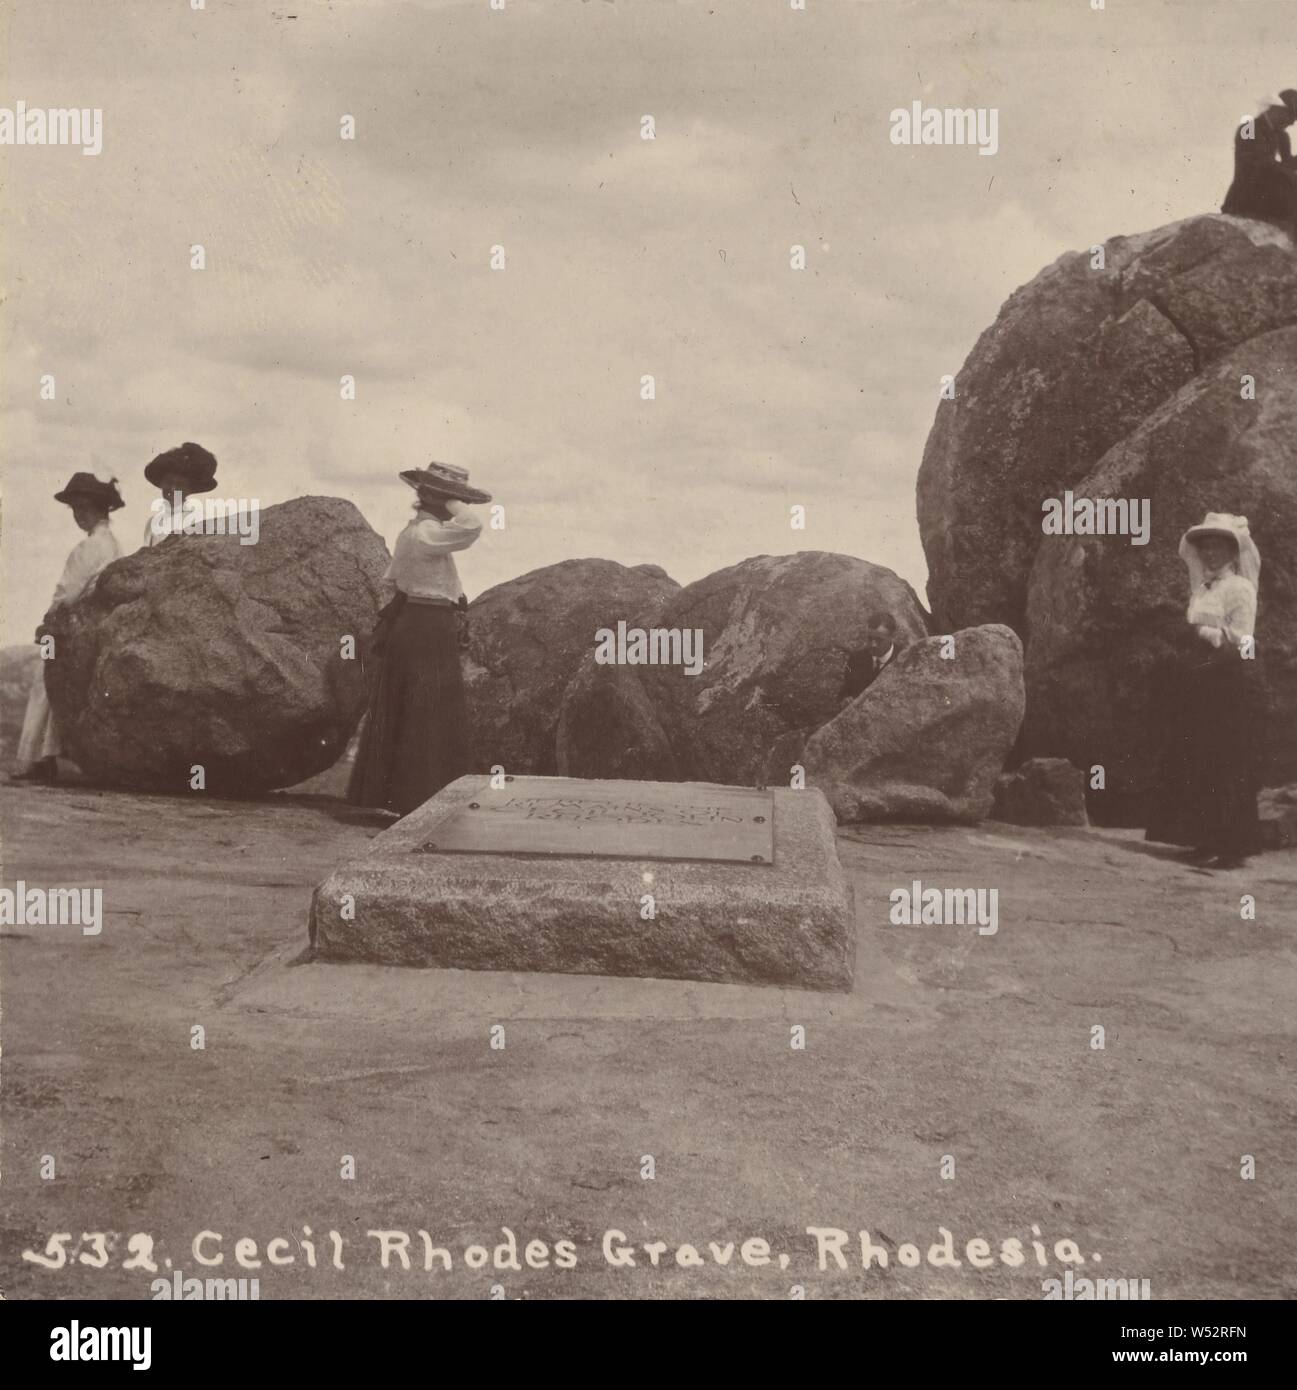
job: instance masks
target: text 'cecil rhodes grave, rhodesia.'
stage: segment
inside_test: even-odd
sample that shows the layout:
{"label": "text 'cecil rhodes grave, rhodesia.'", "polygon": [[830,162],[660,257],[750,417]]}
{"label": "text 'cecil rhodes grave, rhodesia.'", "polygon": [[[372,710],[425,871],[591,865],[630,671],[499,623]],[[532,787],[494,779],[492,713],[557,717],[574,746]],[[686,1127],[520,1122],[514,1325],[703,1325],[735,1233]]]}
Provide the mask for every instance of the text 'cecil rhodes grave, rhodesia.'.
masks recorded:
{"label": "text 'cecil rhodes grave, rhodesia.'", "polygon": [[364,857],[335,871],[315,892],[309,933],[317,959],[463,969],[601,974],[751,983],[849,991],[853,976],[854,926],[850,894],[835,852],[835,819],[822,793],[811,789],[757,789],[704,784],[512,776],[494,787],[489,776],[460,777],[371,843]]}

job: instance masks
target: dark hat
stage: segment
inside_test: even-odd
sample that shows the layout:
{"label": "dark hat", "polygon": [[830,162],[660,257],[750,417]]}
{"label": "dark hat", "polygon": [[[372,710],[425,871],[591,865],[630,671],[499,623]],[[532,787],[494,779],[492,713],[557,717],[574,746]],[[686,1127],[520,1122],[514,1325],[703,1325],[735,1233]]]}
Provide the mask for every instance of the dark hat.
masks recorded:
{"label": "dark hat", "polygon": [[440,496],[472,503],[484,503],[492,500],[490,494],[468,485],[468,471],[449,464],[433,462],[422,468],[406,470],[400,473],[399,477],[419,493],[429,492]]}
{"label": "dark hat", "polygon": [[1278,94],[1282,102],[1293,116],[1297,119],[1297,89],[1290,88],[1288,89],[1282,89]]}
{"label": "dark hat", "polygon": [[54,500],[74,506],[79,502],[92,502],[102,505],[106,511],[118,510],[125,505],[115,481],[103,482],[90,472],[75,472],[63,490],[54,495]]}
{"label": "dark hat", "polygon": [[187,494],[197,494],[213,490],[217,485],[215,479],[217,460],[209,451],[191,441],[158,455],[144,469],[146,479],[156,486],[161,486],[162,479],[172,473],[179,473],[185,480],[183,491]]}

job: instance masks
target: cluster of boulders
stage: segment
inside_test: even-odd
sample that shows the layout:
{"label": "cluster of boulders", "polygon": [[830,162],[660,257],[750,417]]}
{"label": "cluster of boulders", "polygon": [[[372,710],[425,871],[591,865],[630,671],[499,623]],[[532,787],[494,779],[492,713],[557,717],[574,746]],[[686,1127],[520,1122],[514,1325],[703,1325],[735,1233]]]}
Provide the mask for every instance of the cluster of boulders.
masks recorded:
{"label": "cluster of boulders", "polygon": [[[895,817],[976,820],[990,811],[994,783],[1021,724],[1022,646],[1009,629],[992,625],[933,638],[914,590],[885,568],[843,554],[803,553],[751,558],[682,588],[655,565],[627,567],[603,559],[572,560],[537,570],[486,591],[470,605],[470,645],[463,662],[473,724],[473,767],[506,773],[821,786],[843,820]],[[354,732],[365,705],[364,642],[382,600],[386,547],[349,503],[309,497],[264,511],[255,548],[218,534],[142,551],[110,566],[87,594],[52,618],[57,654],[45,675],[70,756],[104,784],[182,791],[201,768],[203,791],[239,796],[300,783],[334,764]],[[869,615],[880,610],[893,614],[901,653],[863,695],[844,706],[841,690],[848,655],[864,644]],[[606,664],[595,659],[601,633],[620,628],[690,636],[694,663]]]}
{"label": "cluster of boulders", "polygon": [[[1263,559],[1258,626],[1258,671],[1264,721],[1262,783],[1279,785],[1297,773],[1297,513],[1297,260],[1287,235],[1267,224],[1211,214],[1108,242],[1097,252],[1067,254],[1010,297],[957,376],[954,399],[941,402],[918,479],[918,511],[935,622],[946,628],[997,622],[1012,626],[1025,645],[1026,719],[1016,756],[1058,756],[1103,775],[1086,780],[1090,812],[1100,822],[1139,824],[1154,755],[1144,706],[1152,667],[1166,651],[1167,634],[1182,626],[1187,597],[1185,569],[1177,554],[1178,537],[1209,510],[1246,514]],[[1122,535],[1044,535],[1041,506],[1069,489],[1078,497],[1145,499],[1150,504],[1151,534],[1145,546]]]}
{"label": "cluster of boulders", "polygon": [[[1022,718],[1021,647],[1013,633],[996,628],[957,634],[951,657],[940,658],[915,592],[891,571],[848,555],[805,552],[748,559],[682,588],[652,565],[628,569],[604,560],[568,561],[507,582],[483,594],[470,606],[471,642],[467,671],[478,770],[588,777],[818,785],[827,790],[842,820],[924,813],[943,819],[976,819],[990,807],[991,788]],[[703,661],[693,675],[680,664],[599,663],[595,633],[618,625],[698,634]],[[904,652],[870,689],[842,712],[841,690],[847,655],[864,644],[868,616],[879,609],[892,613]]]}
{"label": "cluster of boulders", "polygon": [[[892,612],[906,641],[926,634],[925,615],[912,589],[887,569],[847,556],[815,551],[786,556],[751,558],[682,588],[653,566],[630,570],[606,561],[570,561],[500,585],[472,603],[469,690],[479,763],[521,763],[517,770],[575,776],[702,780],[744,785],[759,781],[770,745],[791,729],[817,726],[836,714],[846,655],[864,643],[868,614],[878,608]],[[595,658],[595,633],[623,622],[637,628],[698,633],[703,660],[696,675],[677,664],[600,664]],[[529,625],[546,652],[542,669],[530,643],[511,640],[515,632]],[[543,606],[532,611],[536,594],[543,594]]]}
{"label": "cluster of boulders", "polygon": [[[584,558],[549,566],[492,588],[472,602],[465,673],[474,728],[473,766],[482,772],[821,786],[842,821],[901,818],[1073,825],[1110,822],[1134,819],[1151,770],[1143,698],[1167,622],[1181,622],[1187,592],[1177,537],[1208,510],[1246,513],[1262,554],[1259,682],[1270,715],[1297,708],[1297,260],[1285,234],[1261,223],[1207,215],[1062,258],[1013,295],[975,346],[934,420],[918,478],[918,512],[934,616],[892,571],[850,556],[813,551],[748,559],[682,587],[658,567]],[[131,787],[179,789],[201,764],[209,791],[243,794],[296,784],[330,767],[353,734],[365,704],[362,646],[382,599],[387,547],[352,506],[335,498],[303,498],[263,512],[257,546],[214,534],[140,552],[109,567],[81,600],[59,614],[47,686],[72,756],[97,779]],[[1152,507],[1148,545],[1123,535],[1045,534],[1043,504],[1069,490],[1076,496],[1140,499]],[[696,636],[696,664],[599,660],[599,633],[620,629]],[[841,688],[848,655],[864,645],[869,614],[892,613],[900,652],[864,693],[844,704]],[[1266,731],[1264,781],[1274,786],[1297,778],[1297,721],[1272,718]],[[30,655],[0,670],[15,688],[29,680]],[[14,702],[5,699],[0,738],[13,738]],[[1290,803],[1276,800],[1270,819],[1290,823]]]}

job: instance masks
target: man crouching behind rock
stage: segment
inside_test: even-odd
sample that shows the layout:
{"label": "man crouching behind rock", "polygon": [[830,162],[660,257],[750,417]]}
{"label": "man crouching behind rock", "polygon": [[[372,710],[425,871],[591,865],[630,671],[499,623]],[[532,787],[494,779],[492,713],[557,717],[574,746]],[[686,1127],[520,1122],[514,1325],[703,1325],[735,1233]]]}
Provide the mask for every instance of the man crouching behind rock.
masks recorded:
{"label": "man crouching behind rock", "polygon": [[398,475],[419,494],[414,517],[400,534],[385,578],[396,586],[396,596],[381,612],[367,659],[372,663],[368,712],[348,790],[351,803],[407,814],[468,770],[468,719],[460,662],[461,625],[467,623],[466,602],[452,555],[477,541],[483,524],[465,504],[490,502],[490,495],[468,485],[466,470],[436,463]]}

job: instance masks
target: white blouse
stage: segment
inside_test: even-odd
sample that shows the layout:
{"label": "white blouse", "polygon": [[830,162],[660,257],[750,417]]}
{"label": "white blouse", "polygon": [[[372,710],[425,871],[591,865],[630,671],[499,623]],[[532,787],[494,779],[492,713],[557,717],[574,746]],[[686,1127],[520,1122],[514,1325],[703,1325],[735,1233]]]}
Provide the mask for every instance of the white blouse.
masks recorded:
{"label": "white blouse", "polygon": [[51,607],[72,602],[107,565],[119,558],[120,550],[108,520],[104,518],[71,551],[51,601]]}
{"label": "white blouse", "polygon": [[458,501],[447,501],[446,508],[453,514],[450,521],[444,522],[421,508],[399,536],[385,578],[406,595],[457,600],[464,593],[453,558],[453,552],[470,547],[481,535],[482,522],[470,508]]}
{"label": "white blouse", "polygon": [[1257,593],[1253,582],[1236,573],[1228,572],[1207,582],[1192,595],[1187,615],[1188,621],[1197,627],[1209,629],[1214,635],[1207,637],[1213,647],[1220,647],[1225,639],[1237,648],[1243,638],[1254,636],[1257,607]]}

